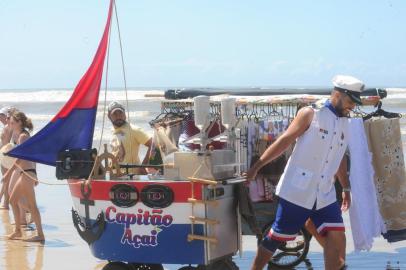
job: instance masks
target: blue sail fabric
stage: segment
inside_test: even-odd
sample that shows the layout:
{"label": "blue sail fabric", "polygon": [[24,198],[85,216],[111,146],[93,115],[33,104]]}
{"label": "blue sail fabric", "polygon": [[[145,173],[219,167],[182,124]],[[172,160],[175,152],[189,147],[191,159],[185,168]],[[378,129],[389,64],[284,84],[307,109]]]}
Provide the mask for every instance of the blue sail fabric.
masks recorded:
{"label": "blue sail fabric", "polygon": [[25,159],[43,164],[55,166],[58,153],[66,149],[90,149],[92,144],[92,140],[94,128],[93,124],[95,120],[96,109],[73,109],[69,117],[65,118],[61,118],[49,123],[41,130],[23,144],[10,151],[8,155],[13,157]]}
{"label": "blue sail fabric", "polygon": [[33,136],[23,143],[5,154],[7,155],[21,159],[32,161],[55,166],[57,158],[59,152],[66,150],[81,149],[90,149],[92,144],[96,113],[105,58],[108,44],[111,18],[114,0],[111,0],[109,9],[108,18],[104,30],[102,38],[99,44],[98,49],[93,59],[92,63],[75,88],[71,97],[54,118],[46,126]]}

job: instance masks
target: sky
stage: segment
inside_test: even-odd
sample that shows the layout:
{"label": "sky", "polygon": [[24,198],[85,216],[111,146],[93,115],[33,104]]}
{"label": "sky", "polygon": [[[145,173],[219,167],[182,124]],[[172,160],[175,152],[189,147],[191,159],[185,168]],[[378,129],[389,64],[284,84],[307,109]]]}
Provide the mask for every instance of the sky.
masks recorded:
{"label": "sky", "polygon": [[[129,87],[275,87],[283,86],[314,87],[331,85],[331,78],[336,74],[346,74],[356,76],[365,82],[368,87],[406,87],[406,1],[400,0],[296,0],[203,0],[116,0],[120,31],[122,39],[127,83]],[[36,0],[0,0],[0,89],[44,89],[73,88],[77,83],[91,62],[102,34],[107,16],[109,0]],[[113,17],[109,65],[108,84],[112,87],[123,87],[123,80],[117,26]]]}

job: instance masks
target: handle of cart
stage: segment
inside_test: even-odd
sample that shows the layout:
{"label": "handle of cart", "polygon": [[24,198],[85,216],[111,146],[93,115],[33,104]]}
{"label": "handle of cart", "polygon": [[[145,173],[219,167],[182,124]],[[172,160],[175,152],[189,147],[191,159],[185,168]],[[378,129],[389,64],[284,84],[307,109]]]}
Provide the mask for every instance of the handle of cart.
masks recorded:
{"label": "handle of cart", "polygon": [[247,180],[246,177],[241,176],[239,177],[223,180],[221,181],[222,185],[230,185],[243,183],[248,181]]}
{"label": "handle of cart", "polygon": [[127,164],[129,163],[124,164],[120,163],[122,164],[119,164],[120,168],[125,169],[125,174],[127,175],[132,179],[135,174],[130,173],[129,170],[129,169],[136,168],[151,168],[159,170],[161,170],[165,167],[163,165],[159,165],[141,164]]}

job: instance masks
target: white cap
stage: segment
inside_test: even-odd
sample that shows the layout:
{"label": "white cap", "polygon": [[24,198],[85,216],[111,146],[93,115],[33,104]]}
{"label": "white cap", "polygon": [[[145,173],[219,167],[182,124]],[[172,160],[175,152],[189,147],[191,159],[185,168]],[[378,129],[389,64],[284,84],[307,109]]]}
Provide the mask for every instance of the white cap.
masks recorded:
{"label": "white cap", "polygon": [[365,85],[362,81],[354,77],[345,75],[337,75],[333,77],[332,82],[335,87],[336,90],[346,93],[354,102],[358,104],[362,104],[360,97],[360,93],[364,90]]}
{"label": "white cap", "polygon": [[120,103],[116,101],[112,101],[108,106],[108,114],[110,114],[117,110],[119,110],[123,112],[125,112],[125,110],[124,106]]}
{"label": "white cap", "polygon": [[0,109],[0,114],[4,114],[2,115],[8,116],[9,110],[10,112],[10,107],[4,107]]}

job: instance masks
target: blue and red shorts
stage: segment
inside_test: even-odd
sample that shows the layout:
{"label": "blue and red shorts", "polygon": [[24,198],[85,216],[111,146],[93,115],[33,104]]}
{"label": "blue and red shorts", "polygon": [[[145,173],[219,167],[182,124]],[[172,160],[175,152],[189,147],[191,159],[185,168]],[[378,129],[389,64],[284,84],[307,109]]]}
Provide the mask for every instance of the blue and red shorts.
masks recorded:
{"label": "blue and red shorts", "polygon": [[262,241],[263,246],[272,252],[274,252],[281,242],[291,241],[295,239],[298,233],[305,223],[308,218],[310,218],[316,226],[318,233],[324,235],[329,231],[345,231],[345,229],[340,208],[337,202],[335,202],[323,208],[316,210],[314,206],[313,209],[307,209],[289,202],[279,197],[279,202],[275,219],[271,229],[268,234]]}

